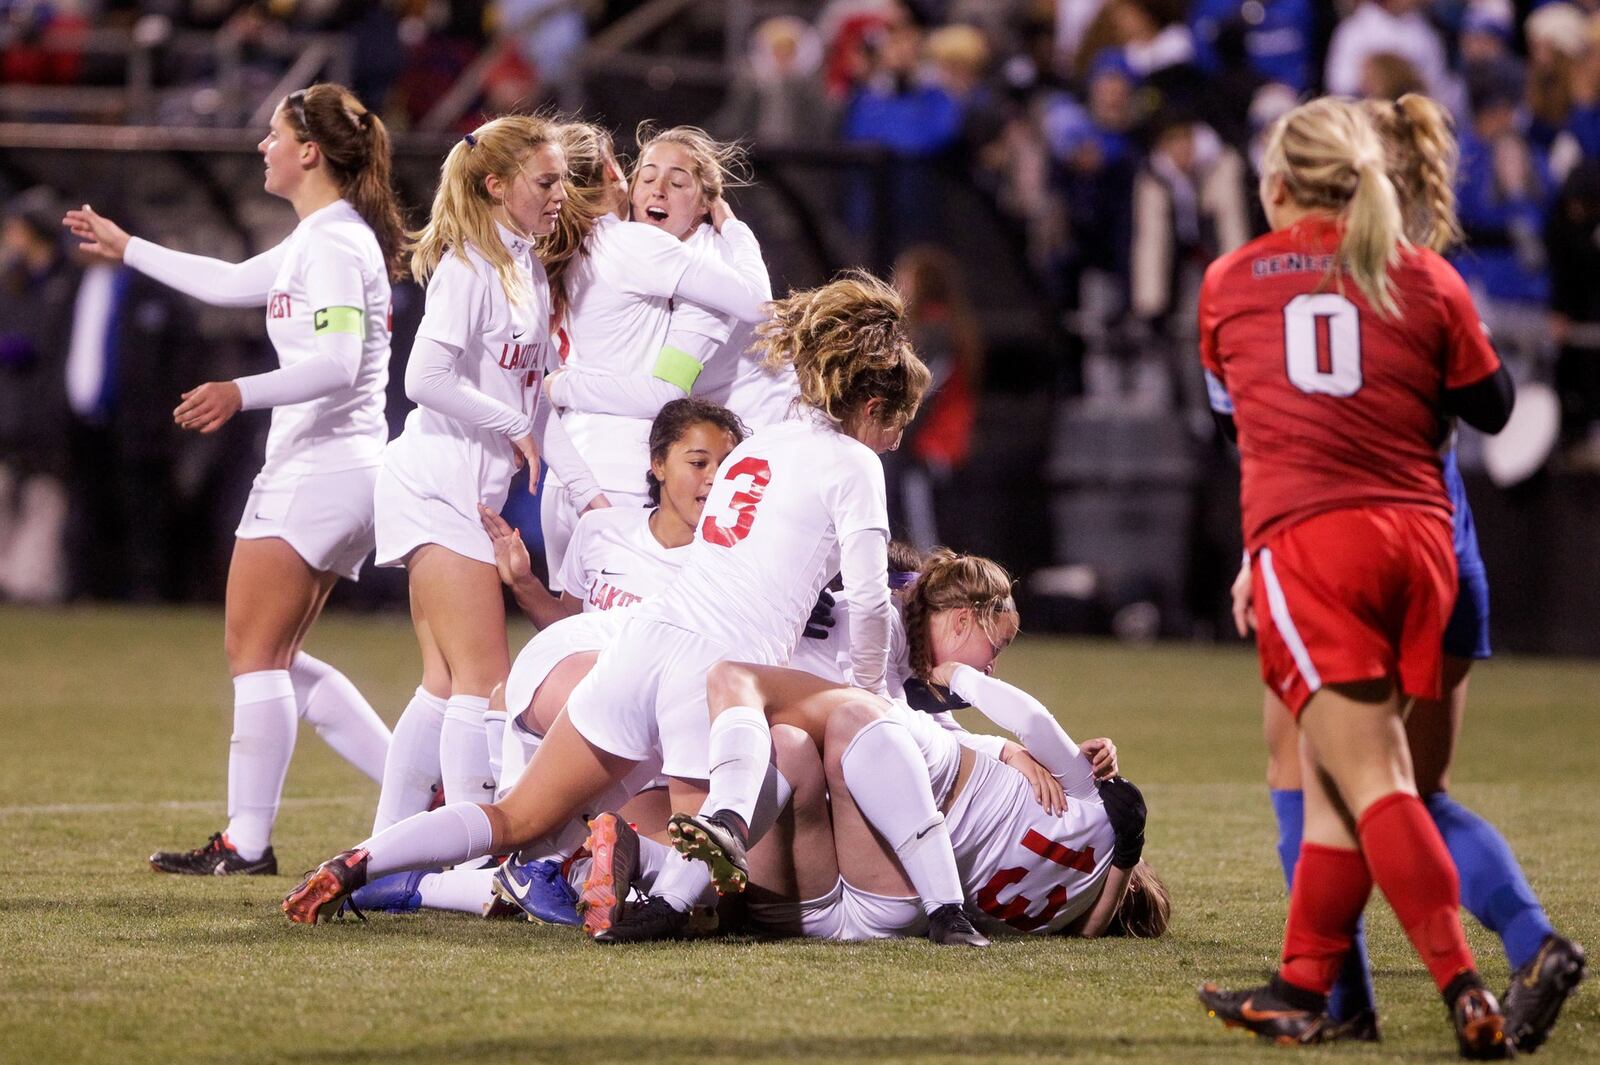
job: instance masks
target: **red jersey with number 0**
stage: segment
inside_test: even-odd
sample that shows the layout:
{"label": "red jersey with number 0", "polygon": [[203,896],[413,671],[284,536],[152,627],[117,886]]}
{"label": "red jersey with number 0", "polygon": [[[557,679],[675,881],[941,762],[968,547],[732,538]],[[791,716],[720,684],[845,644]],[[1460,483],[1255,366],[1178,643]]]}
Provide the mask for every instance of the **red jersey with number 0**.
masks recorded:
{"label": "red jersey with number 0", "polygon": [[1241,504],[1246,545],[1253,551],[1274,531],[1321,512],[1348,506],[1406,505],[1452,511],[1442,483],[1440,449],[1448,432],[1441,406],[1444,391],[1471,385],[1493,374],[1500,366],[1462,278],[1442,257],[1427,249],[1407,249],[1389,272],[1399,309],[1395,317],[1378,314],[1349,276],[1329,276],[1341,233],[1337,222],[1310,219],[1257,239],[1212,263],[1205,275],[1199,305],[1201,358],[1207,371],[1221,381],[1233,406],[1242,466]]}

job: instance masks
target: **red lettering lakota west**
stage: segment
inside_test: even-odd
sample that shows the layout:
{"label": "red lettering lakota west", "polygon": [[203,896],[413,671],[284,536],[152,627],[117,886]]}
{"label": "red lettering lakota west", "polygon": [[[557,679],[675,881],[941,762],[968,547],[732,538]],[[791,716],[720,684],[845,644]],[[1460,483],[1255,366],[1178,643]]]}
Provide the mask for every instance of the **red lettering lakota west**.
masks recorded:
{"label": "red lettering lakota west", "polygon": [[540,346],[536,343],[507,343],[502,345],[502,350],[498,364],[504,369],[512,371],[528,370],[536,365],[536,354]]}

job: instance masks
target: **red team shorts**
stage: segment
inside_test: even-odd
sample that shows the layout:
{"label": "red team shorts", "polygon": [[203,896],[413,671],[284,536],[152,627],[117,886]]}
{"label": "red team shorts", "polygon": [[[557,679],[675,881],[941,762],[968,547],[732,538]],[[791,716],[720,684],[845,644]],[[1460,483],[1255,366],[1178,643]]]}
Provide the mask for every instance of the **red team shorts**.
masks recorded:
{"label": "red team shorts", "polygon": [[1253,599],[1263,680],[1297,719],[1307,702],[1324,684],[1395,678],[1403,694],[1417,698],[1440,699],[1442,682],[1442,638],[1458,592],[1450,520],[1438,512],[1414,507],[1374,506],[1331,510],[1274,532],[1253,557]]}

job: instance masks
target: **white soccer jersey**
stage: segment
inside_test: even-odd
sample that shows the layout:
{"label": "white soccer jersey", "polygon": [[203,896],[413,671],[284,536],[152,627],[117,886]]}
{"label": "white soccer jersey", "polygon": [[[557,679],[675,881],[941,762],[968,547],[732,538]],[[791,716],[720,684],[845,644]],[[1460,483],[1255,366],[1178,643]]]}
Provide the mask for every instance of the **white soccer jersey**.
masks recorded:
{"label": "white soccer jersey", "polygon": [[354,383],[313,400],[273,407],[262,475],[267,478],[331,472],[373,465],[379,461],[389,433],[384,410],[390,351],[390,287],[385,260],[375,235],[353,206],[341,199],[304,217],[283,244],[285,252],[267,299],[267,332],[282,366],[289,367],[317,356],[314,337],[315,315],[332,307],[357,308],[363,315],[363,340],[360,364]]}
{"label": "white soccer jersey", "polygon": [[[750,348],[755,336],[755,326],[692,304],[679,302],[674,309],[673,328],[684,327],[724,341],[718,353],[706,363],[693,388],[693,394],[731,409],[751,431],[784,421],[793,409],[800,390],[793,366],[787,365],[776,371],[767,370]],[[696,253],[716,256],[731,266],[736,266],[734,255],[725,238],[710,224],[701,224],[687,242]]]}
{"label": "white soccer jersey", "polygon": [[[569,300],[564,326],[570,346],[566,359],[574,365],[621,376],[650,376],[666,339],[672,310],[672,297],[693,259],[684,243],[655,227],[606,215],[596,222],[582,252],[573,262],[565,281]],[[573,444],[588,463],[603,490],[642,491],[643,472],[648,466],[648,441],[651,419],[570,410],[562,419]]]}
{"label": "white soccer jersey", "polygon": [[[851,630],[848,605],[841,595],[835,593],[835,603],[832,610],[834,625],[822,640],[803,636],[796,641],[788,666],[836,683],[850,685],[854,683],[851,655]],[[904,697],[904,686],[911,673],[904,620],[899,611],[895,610],[891,613],[886,681],[889,695],[896,699]]]}
{"label": "white soccer jersey", "polygon": [[660,544],[648,526],[652,508],[614,507],[591,511],[580,518],[564,560],[559,585],[569,594],[583,597],[583,612],[614,610],[634,606],[660,592],[673,580],[686,557],[690,547],[667,548]]}
{"label": "white soccer jersey", "polygon": [[840,568],[840,541],[862,530],[888,531],[884,478],[880,460],[867,446],[837,430],[814,415],[761,430],[735,448],[721,464],[679,579],[639,608],[638,615],[690,631],[770,663],[786,662],[821,588]]}
{"label": "white soccer jersey", "polygon": [[1092,906],[1109,871],[1115,837],[1110,821],[1098,799],[1068,796],[1066,812],[1052,817],[1038,804],[1023,774],[979,753],[974,769],[946,818],[964,888],[974,905],[986,916],[1018,932],[1057,932]]}
{"label": "white soccer jersey", "polygon": [[[522,302],[511,303],[494,267],[470,245],[464,255],[447,252],[428,281],[425,313],[417,335],[459,351],[457,368],[463,382],[487,396],[532,417],[549,348],[550,291],[544,268],[533,255],[528,241],[502,226],[498,229],[526,287]],[[468,425],[421,405],[408,414],[403,433],[392,442],[384,457],[385,469],[418,495],[440,499],[476,525],[478,503],[499,512],[517,468],[515,448],[505,434]]]}

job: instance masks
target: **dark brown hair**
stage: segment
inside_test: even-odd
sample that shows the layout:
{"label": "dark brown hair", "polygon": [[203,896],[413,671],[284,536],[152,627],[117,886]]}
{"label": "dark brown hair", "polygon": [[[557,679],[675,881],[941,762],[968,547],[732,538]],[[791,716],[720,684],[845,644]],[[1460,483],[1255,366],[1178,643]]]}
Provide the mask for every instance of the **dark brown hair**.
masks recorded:
{"label": "dark brown hair", "polygon": [[[736,446],[746,438],[748,430],[736,414],[724,407],[704,399],[690,396],[670,401],[661,408],[652,423],[649,439],[649,452],[651,463],[664,462],[672,445],[678,442],[695,425],[704,423],[731,434]],[[661,504],[661,483],[651,468],[646,474],[650,501],[654,507]]]}
{"label": "dark brown hair", "polygon": [[333,83],[321,83],[287,95],[281,106],[290,127],[302,142],[315,142],[342,195],[352,205],[376,236],[391,280],[404,276],[405,227],[393,184],[390,139],[382,119],[366,108],[349,89]]}

